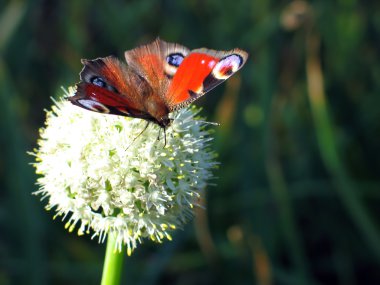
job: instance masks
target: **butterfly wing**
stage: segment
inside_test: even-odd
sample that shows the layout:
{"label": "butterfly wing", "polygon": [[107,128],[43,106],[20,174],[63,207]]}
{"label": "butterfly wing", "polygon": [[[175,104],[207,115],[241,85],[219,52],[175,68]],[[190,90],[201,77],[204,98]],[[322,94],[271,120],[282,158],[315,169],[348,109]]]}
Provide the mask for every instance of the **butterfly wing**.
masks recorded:
{"label": "butterfly wing", "polygon": [[179,109],[189,104],[223,82],[238,71],[245,63],[247,61],[248,55],[245,51],[238,49],[234,49],[230,51],[219,51],[202,48],[193,50],[183,61],[179,66],[164,97],[171,111]]}
{"label": "butterfly wing", "polygon": [[108,57],[82,61],[85,66],[80,74],[81,81],[77,86],[77,90],[75,96],[68,98],[72,103],[86,109],[98,112],[121,115],[145,119],[156,123],[163,127],[171,123],[168,117],[169,112],[182,108],[203,95],[224,81],[239,70],[247,60],[248,54],[244,51],[237,49],[229,51],[216,51],[203,48],[190,51],[185,46],[156,39],[153,43],[130,50],[125,52],[125,57],[128,65],[113,57]]}
{"label": "butterfly wing", "polygon": [[84,66],[80,74],[81,81],[77,86],[76,95],[68,98],[73,104],[92,111],[103,113],[120,115],[141,118],[149,120],[151,116],[145,111],[143,101],[145,97],[152,93],[150,86],[144,79],[130,68],[116,58],[109,56],[110,57],[100,58],[93,60],[82,60]]}
{"label": "butterfly wing", "polygon": [[155,94],[157,94],[161,99],[165,100],[164,97],[178,68],[184,59],[189,53],[189,49],[181,45],[174,43],[168,43],[158,38],[153,42],[125,52],[125,58],[128,66],[135,70],[135,72],[140,74],[149,84],[152,88]]}

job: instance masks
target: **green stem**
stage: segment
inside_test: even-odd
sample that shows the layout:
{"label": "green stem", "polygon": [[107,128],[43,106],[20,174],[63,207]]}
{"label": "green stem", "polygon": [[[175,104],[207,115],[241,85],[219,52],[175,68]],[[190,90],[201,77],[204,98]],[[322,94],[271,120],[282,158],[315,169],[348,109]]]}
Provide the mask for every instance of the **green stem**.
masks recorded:
{"label": "green stem", "polygon": [[122,272],[122,265],[124,256],[124,252],[122,249],[121,252],[115,250],[116,238],[112,233],[108,235],[106,252],[103,270],[101,285],[115,285],[120,284]]}

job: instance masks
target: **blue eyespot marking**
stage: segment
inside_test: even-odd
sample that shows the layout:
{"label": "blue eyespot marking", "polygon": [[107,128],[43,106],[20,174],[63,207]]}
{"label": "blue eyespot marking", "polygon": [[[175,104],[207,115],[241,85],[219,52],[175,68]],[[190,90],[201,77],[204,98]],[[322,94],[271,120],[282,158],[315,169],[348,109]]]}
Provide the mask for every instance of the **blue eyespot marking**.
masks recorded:
{"label": "blue eyespot marking", "polygon": [[182,62],[184,58],[183,54],[179,53],[175,53],[168,55],[166,59],[167,63],[172,66],[178,67]]}
{"label": "blue eyespot marking", "polygon": [[95,85],[101,87],[106,87],[107,85],[105,81],[100,77],[94,77],[92,78],[91,78],[90,82]]}

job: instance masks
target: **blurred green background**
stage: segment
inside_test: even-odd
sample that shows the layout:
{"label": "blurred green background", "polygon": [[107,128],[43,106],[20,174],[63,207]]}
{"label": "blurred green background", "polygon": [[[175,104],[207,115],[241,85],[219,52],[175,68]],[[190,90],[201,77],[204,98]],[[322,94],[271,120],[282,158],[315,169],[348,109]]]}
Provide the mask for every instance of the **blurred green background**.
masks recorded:
{"label": "blurred green background", "polygon": [[35,148],[39,128],[44,125],[45,111],[52,103],[50,98],[62,95],[61,86],[71,86],[77,82],[82,58],[93,58],[115,54],[121,58],[125,50],[151,41],[158,36],[165,40],[180,43],[191,48],[206,47],[223,50],[239,47],[251,53],[247,64],[239,73],[196,103],[204,108],[202,114],[210,120],[222,123],[215,130],[215,149],[219,152],[220,169],[216,171],[217,186],[207,189],[207,211],[198,211],[196,219],[181,230],[175,232],[173,241],[157,245],[147,241],[125,260],[123,284],[352,284],[380,284],[380,158],[380,1],[339,0],[301,1],[248,0],[110,1],[21,1],[0,1],[0,189],[0,284],[99,284],[105,246],[87,236],[81,237],[67,232],[60,220],[52,220],[53,212],[46,212],[39,198],[30,194],[36,190],[34,169],[29,165],[34,159],[25,153]]}

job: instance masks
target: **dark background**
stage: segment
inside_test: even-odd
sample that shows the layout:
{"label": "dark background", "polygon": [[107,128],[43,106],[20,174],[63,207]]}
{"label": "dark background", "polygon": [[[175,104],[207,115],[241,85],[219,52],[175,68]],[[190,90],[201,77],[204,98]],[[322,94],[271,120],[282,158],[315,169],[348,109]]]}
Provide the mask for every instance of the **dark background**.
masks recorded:
{"label": "dark background", "polygon": [[0,1],[0,284],[99,284],[105,246],[90,238],[68,233],[60,220],[52,220],[54,211],[46,212],[38,197],[30,195],[36,190],[34,169],[29,165],[34,159],[25,153],[33,149],[52,97],[62,95],[61,86],[71,86],[77,82],[82,58],[93,58],[115,54],[121,58],[125,50],[151,41],[158,36],[168,41],[178,42],[191,48],[206,47],[223,50],[239,47],[251,53],[247,64],[239,73],[195,103],[204,107],[202,114],[211,120],[222,124],[215,128],[215,148],[219,154],[220,169],[216,171],[217,186],[207,189],[207,211],[199,211],[196,219],[183,230],[175,231],[173,241],[157,245],[147,241],[124,261],[124,284],[380,284],[380,230],[379,226],[380,178],[380,1],[331,0],[309,1],[240,0],[118,1]]}

